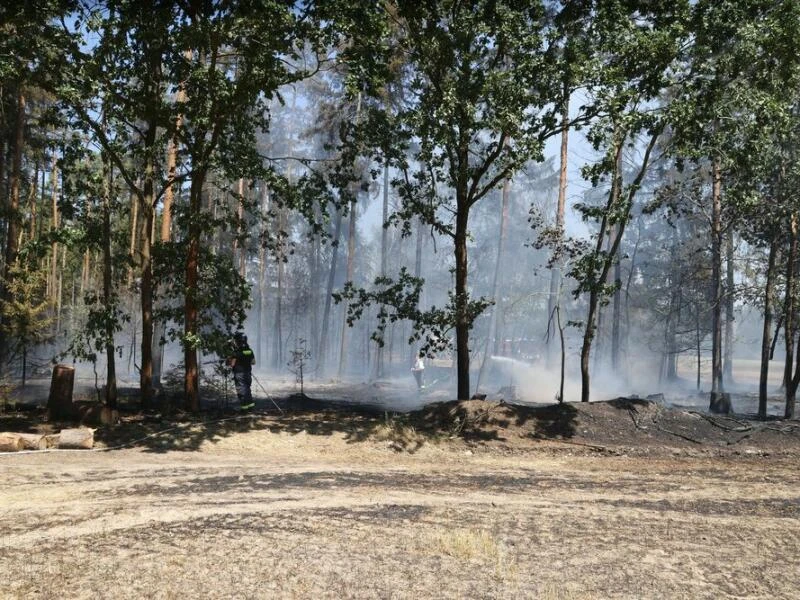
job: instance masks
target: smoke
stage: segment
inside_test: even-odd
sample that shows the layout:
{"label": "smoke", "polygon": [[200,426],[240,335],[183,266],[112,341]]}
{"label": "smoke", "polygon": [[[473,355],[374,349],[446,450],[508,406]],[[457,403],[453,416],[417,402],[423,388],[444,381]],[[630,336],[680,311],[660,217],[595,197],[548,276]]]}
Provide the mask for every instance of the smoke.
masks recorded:
{"label": "smoke", "polygon": [[[550,367],[540,361],[530,363],[522,360],[501,356],[490,356],[492,371],[488,386],[515,386],[516,397],[520,401],[528,403],[550,403],[557,401],[560,384],[560,369],[558,365]],[[657,374],[659,369],[653,356],[644,356],[629,363],[626,370],[631,372],[623,376],[616,374],[610,369],[593,369],[591,380],[591,400],[604,400],[624,396],[645,396],[656,393],[664,393],[659,384]],[[564,401],[569,402],[579,401],[581,397],[581,383],[580,374],[575,367],[577,359],[569,359],[564,382]]]}

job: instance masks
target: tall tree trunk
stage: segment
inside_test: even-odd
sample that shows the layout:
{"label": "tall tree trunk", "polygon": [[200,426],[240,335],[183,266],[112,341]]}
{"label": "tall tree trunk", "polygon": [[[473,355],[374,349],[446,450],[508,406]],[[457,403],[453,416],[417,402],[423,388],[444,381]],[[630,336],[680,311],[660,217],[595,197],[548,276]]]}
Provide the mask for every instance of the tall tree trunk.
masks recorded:
{"label": "tall tree trunk", "polygon": [[[701,389],[701,375],[702,359],[701,334],[700,311],[696,309],[695,312],[695,340],[696,362],[696,388],[699,392]],[[699,307],[699,304],[695,305]]]}
{"label": "tall tree trunk", "polygon": [[[114,303],[112,281],[112,255],[111,248],[112,244],[111,227],[111,201],[113,170],[109,160],[104,156],[103,222],[103,302],[106,313],[109,317],[114,309]],[[106,369],[105,405],[111,409],[117,409],[117,384],[115,363],[114,324],[111,319],[107,317],[105,335]]]}
{"label": "tall tree trunk", "polygon": [[467,194],[457,195],[458,203],[456,216],[455,243],[455,303],[456,313],[455,317],[457,374],[457,400],[468,400],[470,396],[470,368],[469,335],[470,324],[468,312],[468,304],[469,300],[467,282],[468,270],[467,244],[469,207],[463,199]]}
{"label": "tall tree trunk", "polygon": [[[565,217],[565,208],[567,185],[569,120],[569,106],[570,98],[568,82],[565,78],[563,94],[563,103],[561,109],[561,136],[559,182],[556,216],[556,226],[559,236],[563,236]],[[548,303],[548,337],[547,364],[551,369],[559,355],[556,345],[549,335],[550,328],[555,308],[559,303],[558,293],[561,288],[562,268],[562,260],[552,265]]]}
{"label": "tall tree trunk", "polygon": [[[153,316],[154,292],[152,252],[154,229],[155,189],[155,158],[149,153],[144,166],[143,190],[140,199],[140,210],[142,217],[140,237],[141,277],[141,293],[140,298],[142,322],[140,384],[140,388],[142,408],[147,409],[153,407]],[[146,132],[144,142],[146,148],[153,148],[155,144],[156,132],[156,127],[152,123]]]}
{"label": "tall tree trunk", "polygon": [[237,225],[234,233],[233,248],[233,263],[236,264],[239,260],[239,254],[244,253],[244,249],[239,241],[244,228],[243,217],[244,219],[244,179],[239,177],[237,188],[236,203]]}
{"label": "tall tree trunk", "polygon": [[319,347],[317,354],[318,358],[317,369],[322,373],[324,372],[329,332],[329,325],[331,309],[331,302],[336,273],[338,258],[339,241],[341,236],[342,212],[336,208],[336,217],[332,244],[331,261],[326,289],[325,302]]}
{"label": "tall tree trunk", "polygon": [[19,237],[19,227],[20,219],[19,210],[22,175],[22,161],[24,141],[26,98],[24,93],[20,87],[17,96],[17,108],[14,151],[12,159],[12,169],[8,205],[6,246],[5,251],[5,267],[4,278],[7,282],[9,278],[9,272],[17,258]]}
{"label": "tall tree trunk", "polygon": [[128,270],[128,282],[127,284],[130,290],[133,286],[134,274],[134,264],[137,264],[137,236],[139,228],[139,218],[138,213],[140,201],[137,194],[132,191],[130,195],[131,211],[129,254],[132,266]]}
{"label": "tall tree trunk", "polygon": [[[381,266],[380,271],[381,277],[386,277],[387,273],[388,251],[388,229],[386,226],[388,220],[389,194],[389,170],[388,165],[384,165],[383,174],[382,222],[381,239]],[[384,349],[383,345],[378,345],[376,356],[376,378],[381,378],[385,376],[384,355]]]}
{"label": "tall tree trunk", "polygon": [[[90,285],[91,263],[91,253],[88,248],[83,252],[80,285],[80,290],[79,294],[82,299],[84,297],[86,290]],[[91,214],[91,211],[87,211],[88,214]]]}
{"label": "tall tree trunk", "polygon": [[771,335],[772,327],[776,272],[777,240],[773,238],[770,244],[764,292],[764,311],[762,337],[761,360],[760,371],[758,417],[765,420],[767,414],[768,382],[769,364],[772,344]]}
{"label": "tall tree trunk", "polygon": [[7,141],[7,136],[5,131],[0,130],[0,202],[7,197],[7,185],[8,183],[6,177]]}
{"label": "tall tree trunk", "polygon": [[[354,267],[356,236],[357,215],[356,210],[356,201],[352,200],[350,206],[348,238],[348,249],[346,267],[346,281],[352,282],[354,275]],[[342,330],[338,374],[341,379],[347,366],[348,341],[348,333],[347,312],[345,309],[342,316]]]}
{"label": "tall tree trunk", "polygon": [[680,273],[677,256],[678,246],[678,230],[675,226],[672,231],[670,254],[670,304],[667,325],[665,329],[666,341],[665,347],[667,352],[665,374],[666,382],[674,382],[677,378],[677,326],[679,321],[680,307],[682,300],[681,296]]}
{"label": "tall tree trunk", "polygon": [[196,413],[200,410],[198,358],[196,341],[199,309],[197,300],[199,277],[199,258],[201,229],[200,222],[201,205],[206,173],[199,171],[194,173],[190,189],[189,208],[188,242],[185,277],[186,291],[184,309],[184,363],[185,367],[184,390],[187,406],[189,410]]}
{"label": "tall tree trunk", "polygon": [[[37,162],[34,168],[34,173],[31,186],[28,195],[28,209],[29,215],[28,240],[34,240],[36,236],[37,214],[37,205],[38,185],[39,175],[41,167],[39,163]],[[42,183],[42,188],[44,187],[44,183]]]}
{"label": "tall tree trunk", "polygon": [[55,233],[59,227],[58,190],[58,170],[56,158],[54,153],[52,168],[50,176],[51,192],[51,233],[52,237],[51,248],[51,262],[50,283],[49,287],[51,294],[51,302],[55,306],[56,295],[58,288],[58,244],[55,238]]}
{"label": "tall tree trunk", "polygon": [[723,350],[724,348],[723,379],[728,386],[732,385],[733,379],[733,357],[734,323],[735,318],[734,311],[735,282],[734,281],[734,253],[733,232],[732,228],[728,228],[725,238],[726,250],[726,273],[725,296],[725,328]]}
{"label": "tall tree trunk", "polygon": [[721,173],[720,160],[717,156],[712,159],[712,211],[711,230],[712,252],[712,346],[712,379],[711,404],[714,404],[719,394],[723,393],[722,368],[722,323],[721,314],[722,306],[721,257],[722,239],[722,211],[721,188]]}
{"label": "tall tree trunk", "polygon": [[[0,128],[0,205],[4,210],[7,205],[9,188],[9,182],[7,176],[7,169],[8,133],[4,130]],[[0,248],[5,252],[6,242],[6,227],[5,218],[0,219]],[[2,298],[3,292],[2,282],[0,282],[0,298]],[[0,342],[5,343],[1,333],[0,332]],[[4,270],[0,266],[0,274],[4,274]],[[0,374],[2,369],[0,367]]]}
{"label": "tall tree trunk", "polygon": [[479,393],[490,352],[490,347],[498,329],[499,308],[498,303],[498,288],[503,269],[505,244],[507,235],[507,226],[509,211],[509,202],[510,180],[506,179],[502,188],[501,201],[501,215],[499,227],[498,244],[492,287],[492,293],[493,307],[489,330],[486,339],[483,356],[476,383],[476,393]]}
{"label": "tall tree trunk", "polygon": [[320,327],[319,313],[321,282],[320,245],[319,235],[313,231],[312,246],[309,265],[311,277],[310,286],[310,300],[309,309],[311,313],[310,326],[310,339],[307,347],[316,349],[319,343]]}
{"label": "tall tree trunk", "polygon": [[55,331],[57,335],[61,329],[62,318],[63,286],[64,274],[66,271],[66,249],[63,249],[60,254],[61,258],[61,267],[58,276],[56,299],[56,312]]}
{"label": "tall tree trunk", "polygon": [[[792,418],[794,414],[795,402],[798,381],[797,377],[800,372],[800,368],[795,371],[794,365],[795,357],[795,341],[797,337],[796,308],[796,288],[798,249],[798,215],[794,212],[790,217],[790,240],[788,256],[786,267],[786,286],[784,310],[784,335],[786,352],[784,374],[785,404],[785,418]],[[800,350],[797,357],[800,358]]]}
{"label": "tall tree trunk", "polygon": [[276,258],[277,280],[277,289],[275,301],[275,317],[273,335],[273,365],[276,369],[280,369],[284,366],[283,341],[283,297],[285,256],[283,232],[284,230],[284,208],[280,207],[278,211],[278,227],[281,237],[279,243],[278,254]]}
{"label": "tall tree trunk", "polygon": [[[414,277],[418,279],[422,278],[422,263],[423,245],[424,223],[418,216],[416,226],[416,237],[415,258]],[[409,364],[412,365],[415,363],[418,353],[418,349],[412,345],[408,347],[409,355]],[[424,287],[418,299],[418,303],[417,308],[420,308],[423,302]],[[407,339],[404,334],[404,339]]]}
{"label": "tall tree trunk", "polygon": [[[9,301],[9,286],[11,282],[11,271],[17,259],[19,238],[19,207],[22,172],[22,160],[24,141],[26,98],[21,86],[17,91],[17,103],[14,152],[12,160],[12,169],[7,209],[7,229],[5,253],[5,263],[3,271],[3,280],[0,284],[0,298],[4,303]],[[5,374],[9,356],[8,349],[9,345],[6,331],[7,319],[3,316],[0,320],[0,375]]]}
{"label": "tall tree trunk", "polygon": [[261,219],[261,225],[259,250],[258,303],[257,356],[267,357],[267,340],[265,335],[266,323],[267,292],[266,279],[266,267],[267,255],[264,240],[266,236],[266,221],[269,209],[269,188],[266,181],[263,181],[261,191],[261,203],[260,207]]}
{"label": "tall tree trunk", "polygon": [[620,375],[621,360],[620,356],[621,348],[621,270],[621,256],[618,248],[615,260],[614,269],[614,277],[615,289],[613,298],[612,317],[611,361],[612,370],[615,374]]}
{"label": "tall tree trunk", "polygon": [[[168,184],[165,190],[164,195],[160,238],[162,242],[168,242],[171,238],[172,211],[175,195],[175,181],[177,174],[178,137],[182,128],[184,119],[182,111],[179,111],[176,120],[174,133],[169,142],[167,152],[167,170]],[[185,85],[181,84],[175,98],[177,106],[182,106],[186,101],[186,92]],[[192,57],[192,50],[184,50],[184,57],[187,61],[191,61]]]}

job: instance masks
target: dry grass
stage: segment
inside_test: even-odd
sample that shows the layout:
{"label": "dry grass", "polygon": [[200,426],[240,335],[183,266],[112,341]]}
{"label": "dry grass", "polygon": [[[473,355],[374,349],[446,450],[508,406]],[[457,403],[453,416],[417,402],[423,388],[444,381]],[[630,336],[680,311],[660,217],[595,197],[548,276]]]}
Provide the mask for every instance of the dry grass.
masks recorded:
{"label": "dry grass", "polygon": [[474,562],[479,564],[490,572],[496,580],[506,582],[516,582],[518,575],[518,566],[515,558],[496,536],[483,529],[469,528],[463,529],[441,529],[428,533],[426,537],[430,540],[428,547],[433,553],[446,555],[463,562]]}

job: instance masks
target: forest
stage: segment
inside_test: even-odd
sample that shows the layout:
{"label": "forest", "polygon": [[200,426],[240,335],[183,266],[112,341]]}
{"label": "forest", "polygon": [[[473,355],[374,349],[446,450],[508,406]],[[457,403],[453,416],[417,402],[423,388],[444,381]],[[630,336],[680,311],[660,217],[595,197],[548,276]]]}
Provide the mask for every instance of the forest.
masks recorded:
{"label": "forest", "polygon": [[307,379],[372,381],[405,376],[418,355],[439,373],[452,398],[467,399],[495,385],[501,362],[535,366],[543,402],[601,399],[606,383],[648,382],[655,392],[673,384],[706,390],[711,408],[737,383],[736,358],[757,360],[758,416],[767,418],[767,398],[779,389],[767,378],[777,367],[786,418],[794,418],[800,374],[800,195],[800,2],[793,0],[174,0],[11,0],[0,4],[0,367],[4,389],[44,375],[58,362],[76,362],[100,378],[106,406],[117,407],[119,379],[136,380],[142,409],[157,407],[166,380],[177,381],[186,410],[200,411],[203,374],[226,355],[232,334],[246,331],[265,378],[303,363]]}

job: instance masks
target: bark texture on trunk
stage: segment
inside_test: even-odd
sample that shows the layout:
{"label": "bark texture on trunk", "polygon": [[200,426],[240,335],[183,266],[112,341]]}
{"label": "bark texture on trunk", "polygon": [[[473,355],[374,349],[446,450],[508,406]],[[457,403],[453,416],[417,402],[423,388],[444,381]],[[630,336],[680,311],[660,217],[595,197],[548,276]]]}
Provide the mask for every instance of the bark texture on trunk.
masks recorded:
{"label": "bark texture on trunk", "polygon": [[[418,279],[422,277],[422,261],[425,224],[421,218],[417,217],[416,221],[415,242],[415,250],[414,277]],[[418,353],[418,348],[411,344],[408,348],[408,364],[413,365],[417,359]],[[425,292],[423,285],[417,304],[418,310],[423,304],[423,300]]]}
{"label": "bark texture on trunk", "polygon": [[[284,366],[283,355],[283,308],[284,283],[284,239],[281,237],[279,243],[278,254],[276,258],[276,265],[277,277],[276,279],[277,287],[275,299],[275,317],[273,333],[273,364],[276,369],[280,369]],[[281,236],[284,228],[284,208],[278,208],[278,228]]]}
{"label": "bark texture on trunk", "polygon": [[735,287],[733,230],[729,228],[725,236],[726,258],[726,278],[724,298],[725,310],[725,325],[723,351],[724,351],[723,364],[723,379],[729,387],[733,381],[733,359],[734,325],[735,318],[734,311]]}
{"label": "bark texture on trunk", "polygon": [[469,335],[470,324],[467,312],[468,295],[467,280],[467,245],[468,223],[468,210],[459,206],[456,217],[455,244],[455,271],[456,284],[455,291],[456,313],[456,320],[457,384],[457,400],[468,400],[470,396],[470,368]]}
{"label": "bark texture on trunk", "polygon": [[721,272],[722,258],[721,254],[722,244],[722,210],[721,187],[721,172],[720,161],[717,156],[712,161],[712,200],[711,231],[712,253],[712,382],[711,394],[713,403],[718,394],[723,393],[722,368],[722,320],[721,316],[722,304],[722,295]]}
{"label": "bark texture on trunk", "polygon": [[[153,406],[153,301],[154,292],[152,252],[154,225],[155,189],[155,166],[153,157],[149,157],[145,163],[142,195],[140,199],[141,225],[139,250],[140,254],[140,261],[141,293],[140,298],[142,323],[141,346],[140,388],[142,407],[146,409]],[[146,134],[145,143],[147,147],[154,147],[156,132],[153,126]]]}
{"label": "bark texture on trunk", "polygon": [[[58,194],[58,170],[56,158],[53,155],[53,163],[50,176],[51,194],[51,234],[53,234],[58,230],[59,224]],[[51,265],[49,289],[52,304],[56,305],[56,294],[58,290],[58,244],[54,236],[51,246]]]}
{"label": "bark texture on trunk", "polygon": [[[785,395],[785,418],[793,418],[795,413],[796,397],[797,388],[800,383],[800,348],[795,354],[795,342],[797,338],[796,307],[796,291],[798,248],[798,214],[792,214],[790,218],[790,240],[789,253],[786,268],[786,291],[784,324],[786,351],[784,375]],[[794,365],[797,357],[798,365]]]}
{"label": "bark texture on trunk", "polygon": [[269,210],[269,188],[266,181],[262,182],[260,207],[261,219],[261,229],[260,234],[262,242],[259,247],[258,303],[257,356],[267,357],[267,339],[265,334],[266,324],[267,293],[266,278],[266,264],[267,254],[265,244],[263,240],[266,238],[266,221]]}
{"label": "bark texture on trunk", "polygon": [[196,341],[199,310],[196,295],[198,291],[199,276],[199,256],[201,228],[200,223],[201,204],[206,173],[202,172],[196,172],[192,180],[190,195],[188,238],[188,246],[185,270],[186,288],[184,311],[184,363],[185,367],[184,386],[185,401],[190,412],[198,412],[200,407],[199,386],[199,373]]}
{"label": "bark texture on trunk", "polygon": [[[26,97],[21,87],[17,93],[17,113],[16,118],[14,150],[7,208],[7,222],[5,256],[5,264],[3,270],[3,279],[0,283],[0,298],[4,302],[9,302],[9,284],[11,280],[11,271],[17,259],[18,250],[20,221],[19,208],[22,173],[22,159],[24,143],[24,138],[26,103]],[[0,320],[0,375],[6,374],[9,355],[9,341],[6,331],[7,319],[3,316]]]}
{"label": "bark texture on trunk", "polygon": [[[110,315],[114,307],[112,279],[111,224],[111,195],[113,171],[110,164],[106,159],[104,166],[106,171],[104,181],[103,210],[103,301],[106,312]],[[116,358],[114,339],[114,325],[109,319],[107,324],[105,345],[106,353],[106,374],[105,405],[111,409],[117,409],[117,386],[115,358]]]}
{"label": "bark texture on trunk", "polygon": [[[388,251],[388,229],[385,225],[388,219],[389,195],[389,170],[388,165],[384,165],[383,174],[382,207],[381,255],[381,268],[380,273],[383,278],[387,275]],[[376,378],[381,378],[385,376],[384,355],[384,348],[382,344],[377,347],[376,360],[376,368],[375,372]]]}
{"label": "bark texture on trunk", "polygon": [[[569,103],[570,99],[568,85],[565,81],[564,88],[564,98],[561,113],[561,135],[559,181],[556,215],[556,227],[560,234],[563,235],[565,219],[565,207],[567,186],[568,149],[569,127]],[[548,302],[548,331],[549,333],[555,308],[560,302],[559,294],[561,287],[562,270],[563,266],[561,260],[552,266]],[[547,358],[548,366],[552,368],[558,354],[555,350],[555,344],[548,334],[548,347]]]}
{"label": "bark texture on trunk", "polygon": [[48,417],[52,420],[75,417],[75,407],[73,403],[73,396],[75,368],[64,365],[56,365],[53,369],[50,388],[47,405]]}
{"label": "bark texture on trunk", "polygon": [[621,256],[618,248],[616,255],[614,267],[614,277],[615,289],[613,298],[612,319],[611,354],[611,363],[612,369],[615,374],[620,374],[621,364],[621,321],[622,301],[621,279],[622,275],[621,268]]}
{"label": "bark texture on trunk", "polygon": [[764,311],[762,337],[758,414],[759,418],[765,419],[767,415],[768,383],[769,363],[772,345],[771,337],[775,288],[777,243],[773,238],[770,245],[764,292]]}

